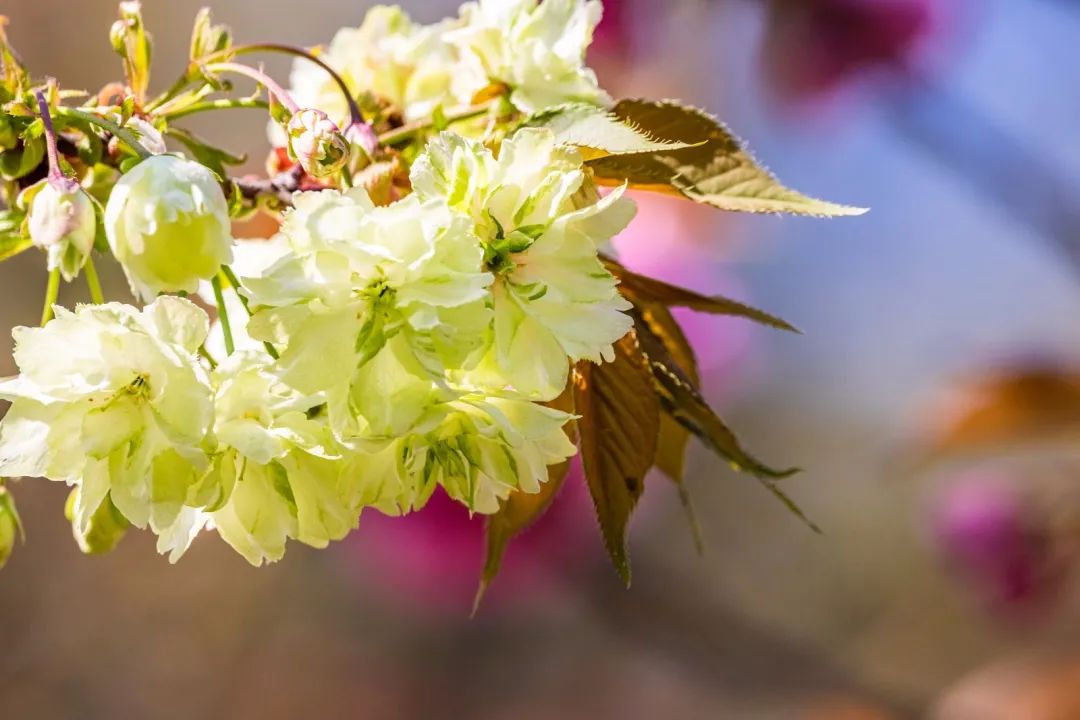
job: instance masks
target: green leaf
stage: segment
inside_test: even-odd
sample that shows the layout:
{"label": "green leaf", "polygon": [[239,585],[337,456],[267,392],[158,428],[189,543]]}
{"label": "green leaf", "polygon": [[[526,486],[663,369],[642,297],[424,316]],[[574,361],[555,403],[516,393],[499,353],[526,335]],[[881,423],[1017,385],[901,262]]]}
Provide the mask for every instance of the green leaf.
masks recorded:
{"label": "green leaf", "polygon": [[614,361],[601,364],[579,363],[574,374],[574,401],[578,419],[579,445],[586,478],[606,547],[617,571],[625,584],[630,585],[631,575],[626,536],[629,519],[644,488],[644,477],[655,461],[660,421],[660,407],[650,368],[635,335],[632,331],[616,344]]}
{"label": "green leaf", "polygon": [[75,516],[75,508],[80,491],[77,486],[70,493],[64,509],[65,517],[74,524],[72,528],[77,544],[82,552],[89,555],[103,555],[113,551],[125,535],[131,524],[115,506],[111,499],[111,493],[107,493],[91,517],[84,533],[80,533],[74,522]]}
{"label": "green leaf", "polygon": [[43,138],[39,137],[28,140],[20,140],[16,148],[0,152],[0,176],[8,180],[14,180],[19,179],[29,174],[38,168],[45,156],[45,142]]}
{"label": "green leaf", "polygon": [[22,232],[24,214],[17,210],[0,211],[0,263],[23,252],[32,246],[31,239]]}
{"label": "green leaf", "polygon": [[187,130],[170,126],[165,131],[166,136],[174,138],[185,146],[189,150],[196,160],[217,174],[219,179],[223,180],[228,176],[227,165],[236,166],[243,164],[246,160],[246,156],[236,156],[224,150],[211,145]]}
{"label": "green leaf", "polygon": [[789,323],[771,314],[740,302],[720,296],[707,296],[642,275],[630,271],[610,257],[601,256],[606,268],[620,281],[620,292],[629,300],[641,306],[655,303],[670,307],[684,307],[700,312],[745,318],[770,327],[797,333],[801,332]]}
{"label": "green leaf", "polygon": [[120,19],[114,23],[110,32],[110,39],[114,49],[122,57],[127,83],[133,94],[140,99],[144,98],[149,85],[152,45],[150,35],[146,32],[139,2],[121,2],[119,8]]}
{"label": "green leaf", "polygon": [[[595,158],[616,155],[665,151],[686,148],[695,143],[662,140],[658,140],[631,120],[623,119],[602,108],[582,103],[574,103],[557,106],[537,113],[525,120],[524,126],[546,128],[553,131],[559,143],[587,148],[586,157]],[[704,143],[704,139],[695,144]]]}
{"label": "green leaf", "polygon": [[6,36],[5,27],[8,21],[7,17],[0,15],[0,83],[6,96],[15,97],[29,86],[29,77],[22,63],[10,45]]}
{"label": "green leaf", "polygon": [[197,13],[194,23],[189,52],[189,59],[193,64],[204,57],[224,51],[231,47],[231,31],[227,25],[214,25],[212,20],[211,9],[204,7]]}
{"label": "green leaf", "polygon": [[622,100],[615,107],[612,112],[622,120],[663,141],[702,144],[682,149],[597,158],[588,162],[598,183],[619,185],[626,182],[635,187],[678,195],[724,210],[755,213],[782,213],[824,217],[862,215],[865,209],[840,205],[812,198],[785,187],[745,149],[739,139],[715,118],[701,110],[671,101]]}

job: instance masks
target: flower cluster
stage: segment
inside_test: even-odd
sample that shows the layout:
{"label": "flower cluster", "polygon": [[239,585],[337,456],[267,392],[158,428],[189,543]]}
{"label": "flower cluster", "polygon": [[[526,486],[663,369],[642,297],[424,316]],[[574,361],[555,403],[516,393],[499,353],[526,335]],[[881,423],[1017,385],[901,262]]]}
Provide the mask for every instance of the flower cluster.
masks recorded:
{"label": "flower cluster", "polygon": [[[0,34],[0,244],[0,261],[35,246],[46,253],[49,278],[41,327],[14,329],[17,376],[0,381],[0,399],[12,403],[0,425],[0,479],[41,476],[72,486],[67,511],[78,546],[88,553],[108,552],[131,526],[150,529],[173,561],[205,530],[214,531],[253,565],[279,560],[291,539],[318,548],[349,534],[366,508],[395,517],[422,508],[437,491],[479,514],[494,515],[485,579],[491,579],[507,541],[545,510],[564,479],[577,437],[608,550],[626,578],[625,531],[646,473],[653,465],[680,479],[679,449],[659,454],[662,412],[672,421],[664,435],[694,432],[734,464],[762,478],[782,477],[744,452],[698,392],[693,354],[667,306],[683,305],[789,328],[783,321],[733,301],[703,296],[628,272],[611,257],[611,242],[635,217],[635,204],[624,191],[634,185],[729,210],[839,216],[857,211],[808,198],[779,185],[714,117],[677,103],[630,100],[612,103],[583,59],[601,15],[600,0],[477,0],[443,23],[419,26],[396,7],[375,7],[358,28],[342,30],[324,51],[263,44],[234,47],[229,30],[198,14],[186,70],[164,94],[149,96],[151,45],[137,1],[125,0],[110,35],[126,75],[77,107],[51,80],[38,87]],[[272,119],[270,177],[230,177],[229,167],[244,161],[175,124],[190,114],[264,106]],[[119,264],[139,306],[106,301],[93,266],[96,254]],[[276,50],[298,57],[288,90],[240,56]],[[6,559],[19,524],[9,490],[0,481],[0,564]],[[266,213],[277,230],[269,241],[236,241],[233,220]],[[60,282],[84,275],[93,302],[71,311],[57,305]],[[224,74],[240,74],[260,83],[256,96],[232,98]]]}
{"label": "flower cluster", "polygon": [[[558,143],[551,130],[523,128],[505,139],[497,149],[448,131],[434,136],[411,165],[412,194],[378,207],[363,187],[296,192],[276,238],[267,243],[233,243],[227,199],[214,175],[200,163],[173,155],[152,155],[131,167],[112,188],[102,218],[108,245],[145,309],[114,303],[63,310],[41,329],[17,328],[15,358],[22,374],[0,385],[0,397],[14,402],[0,428],[0,477],[41,476],[73,485],[72,523],[84,543],[104,509],[159,536],[159,549],[177,559],[202,528],[213,528],[252,564],[280,559],[290,538],[319,548],[348,534],[366,507],[397,515],[421,508],[438,487],[476,513],[493,513],[512,491],[538,492],[550,466],[576,453],[562,426],[573,416],[542,404],[562,393],[572,361],[605,359],[632,325],[614,279],[598,260],[598,249],[628,224],[635,210],[619,189],[602,197],[590,183],[578,149]],[[340,32],[327,55],[355,86],[400,104],[407,117],[422,116],[451,98],[465,101],[493,80],[512,84],[512,101],[527,111],[570,98],[602,98],[581,58],[599,14],[598,2],[483,2],[463,8],[460,21],[417,27],[398,8],[376,7],[358,30]],[[252,317],[228,325],[227,356],[216,363],[205,347],[211,320],[197,304],[164,293],[192,293],[212,280],[221,291],[220,269],[234,261],[243,275],[233,289]],[[341,94],[309,79],[309,66],[293,74],[294,92],[308,106],[289,122],[290,150],[301,156],[313,127],[338,131],[322,110],[344,116]],[[83,256],[94,240],[81,215],[52,208],[67,199],[41,193],[31,214],[33,227],[59,222]],[[224,296],[203,292],[214,305]]]}
{"label": "flower cluster", "polygon": [[[605,106],[611,99],[599,88],[596,76],[584,63],[584,56],[603,11],[598,0],[481,0],[463,5],[458,16],[429,26],[415,23],[399,7],[377,6],[369,11],[360,27],[341,29],[320,57],[340,72],[352,93],[398,109],[408,121],[430,116],[436,108],[466,106],[489,86],[500,83],[511,89],[510,100],[517,109],[527,113],[569,102],[585,102]],[[293,67],[290,89],[300,106],[320,108],[342,127],[348,118],[348,108],[338,88],[316,65],[299,59]]]}

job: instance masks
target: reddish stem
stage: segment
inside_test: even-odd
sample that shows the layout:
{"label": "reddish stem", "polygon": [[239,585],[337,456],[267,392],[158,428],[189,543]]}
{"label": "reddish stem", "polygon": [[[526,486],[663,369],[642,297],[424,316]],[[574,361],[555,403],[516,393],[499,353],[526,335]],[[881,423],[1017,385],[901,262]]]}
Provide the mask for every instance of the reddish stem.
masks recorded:
{"label": "reddish stem", "polygon": [[60,164],[56,135],[48,103],[42,90],[35,88],[34,93],[39,109],[44,128],[44,133],[46,141],[49,167],[48,178],[50,182],[63,181],[65,177]]}

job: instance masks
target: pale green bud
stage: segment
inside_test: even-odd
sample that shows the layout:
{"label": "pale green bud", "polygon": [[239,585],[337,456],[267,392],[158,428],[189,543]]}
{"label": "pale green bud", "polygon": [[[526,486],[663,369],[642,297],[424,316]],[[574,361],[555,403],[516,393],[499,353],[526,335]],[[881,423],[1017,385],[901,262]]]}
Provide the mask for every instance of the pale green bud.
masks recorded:
{"label": "pale green bud", "polygon": [[206,56],[220,52],[227,49],[231,46],[231,29],[225,25],[215,25],[212,21],[210,8],[202,8],[197,15],[194,23],[189,56],[192,61],[196,61]]}
{"label": "pale green bud", "polygon": [[115,52],[123,56],[127,51],[126,43],[127,37],[130,27],[130,22],[123,19],[115,21],[111,26],[109,35],[111,44]]}
{"label": "pale green bud", "polygon": [[210,280],[232,257],[232,242],[227,200],[213,173],[201,164],[173,155],[160,155],[144,160],[123,176],[112,190],[105,209],[104,220],[106,235],[113,254],[122,265],[134,293],[148,302],[161,292],[197,292],[200,280]]}
{"label": "pale green bud", "polygon": [[120,19],[113,24],[110,30],[110,40],[114,49],[124,60],[127,83],[137,98],[142,98],[148,88],[152,48],[150,36],[146,32],[141,13],[141,4],[135,0],[125,0],[119,4]]}
{"label": "pale green bud", "polygon": [[286,127],[290,157],[299,162],[306,172],[314,177],[325,177],[333,174],[343,167],[349,156],[349,145],[334,122],[321,110],[311,108],[298,111],[290,119]]}
{"label": "pale green bud", "polygon": [[76,277],[86,261],[93,247],[97,228],[97,218],[94,203],[88,194],[73,180],[63,179],[54,181],[44,180],[34,194],[29,210],[28,225],[30,237],[34,244],[48,253],[48,267],[50,271],[59,268],[65,280],[70,281]]}
{"label": "pale green bud", "polygon": [[79,502],[80,489],[76,487],[71,492],[65,505],[65,516],[72,524],[73,535],[81,551],[89,555],[102,555],[112,551],[124,536],[130,524],[114,505],[108,494],[90,518],[85,528],[80,528],[76,519],[78,515],[76,509]]}
{"label": "pale green bud", "polygon": [[6,488],[0,486],[0,569],[4,566],[12,553],[17,539],[21,532],[21,523],[13,500]]}

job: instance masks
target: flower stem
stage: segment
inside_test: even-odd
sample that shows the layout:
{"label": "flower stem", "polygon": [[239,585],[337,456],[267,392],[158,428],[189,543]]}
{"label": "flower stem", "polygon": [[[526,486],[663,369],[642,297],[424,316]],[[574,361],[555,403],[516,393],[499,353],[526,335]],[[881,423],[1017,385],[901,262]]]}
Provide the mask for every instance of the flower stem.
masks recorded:
{"label": "flower stem", "polygon": [[200,102],[172,111],[163,112],[159,115],[169,120],[175,120],[190,115],[210,111],[240,108],[247,108],[266,109],[269,104],[264,100],[256,98],[244,98],[238,99],[224,98],[211,101]]}
{"label": "flower stem", "polygon": [[88,254],[84,268],[87,284],[93,304],[104,304],[105,302],[97,272],[92,258]]}
{"label": "flower stem", "polygon": [[[409,140],[420,133],[434,126],[435,122],[432,118],[404,125],[378,136],[379,145],[393,146]],[[449,124],[471,119],[481,116],[489,110],[494,101],[489,101],[478,105],[463,108],[445,115],[445,122]]]}
{"label": "flower stem", "polygon": [[53,317],[53,306],[57,301],[59,292],[60,272],[60,268],[55,268],[50,272],[48,282],[44,306],[42,314],[41,325],[43,328]]}
{"label": "flower stem", "polygon": [[56,115],[78,119],[96,126],[108,132],[122,141],[127,145],[142,159],[150,158],[153,154],[141,144],[130,131],[126,130],[110,120],[86,111],[74,108],[64,107],[56,108]]}
{"label": "flower stem", "polygon": [[[364,122],[363,114],[356,100],[343,77],[328,63],[309,51],[298,47],[273,43],[260,43],[233,47],[200,58],[189,66],[186,73],[176,81],[170,89],[146,106],[149,111],[156,111],[181,93],[196,77],[197,64],[206,64],[225,60],[241,55],[262,52],[274,52],[304,58],[317,65],[327,73],[338,86],[348,105],[350,116],[350,124]],[[179,115],[165,112],[165,115],[175,117]],[[208,107],[204,109],[219,109],[216,107]]]}
{"label": "flower stem", "polygon": [[46,141],[49,169],[48,177],[50,181],[62,180],[64,176],[60,163],[56,135],[48,103],[42,90],[35,88],[34,93],[44,127],[44,133]]}
{"label": "flower stem", "polygon": [[198,351],[200,356],[206,360],[210,366],[212,370],[217,368],[217,363],[215,360],[206,348],[205,345],[200,345]]}
{"label": "flower stem", "polygon": [[230,72],[248,77],[263,85],[291,113],[299,112],[300,108],[287,91],[272,78],[260,70],[240,63],[226,62],[208,64],[205,69],[209,73],[220,72]]}
{"label": "flower stem", "polygon": [[212,279],[212,286],[218,311],[219,319],[221,323],[224,336],[224,341],[227,355],[232,355],[235,349],[234,340],[222,290],[221,272]]}
{"label": "flower stem", "polygon": [[[228,283],[236,294],[241,304],[250,318],[253,315],[248,298],[240,292],[240,282],[231,267],[227,265],[223,265],[221,271]],[[263,345],[269,355],[275,360],[281,358],[275,347],[270,342],[264,342]]]}
{"label": "flower stem", "polygon": [[270,43],[261,43],[240,46],[229,50],[235,55],[259,52],[276,52],[306,59],[322,68],[334,81],[338,86],[348,106],[350,114],[350,124],[356,124],[364,121],[363,114],[344,78],[332,67],[322,59],[305,49],[282,44]]}

